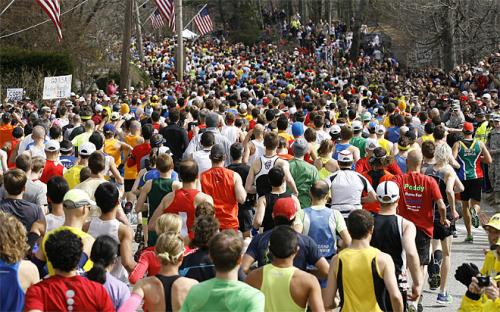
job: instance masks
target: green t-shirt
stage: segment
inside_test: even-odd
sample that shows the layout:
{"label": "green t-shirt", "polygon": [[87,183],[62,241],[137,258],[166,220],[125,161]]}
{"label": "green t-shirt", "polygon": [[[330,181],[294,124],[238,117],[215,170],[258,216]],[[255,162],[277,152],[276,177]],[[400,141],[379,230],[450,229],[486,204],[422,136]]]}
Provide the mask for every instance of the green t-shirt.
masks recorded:
{"label": "green t-shirt", "polygon": [[264,311],[265,299],[264,294],[260,291],[240,281],[225,280],[213,278],[193,286],[190,290],[181,309],[181,312],[201,311],[240,312],[259,312]]}
{"label": "green t-shirt", "polygon": [[365,156],[365,151],[366,139],[362,137],[353,137],[350,141],[349,143],[356,147],[360,150],[360,158],[364,158]]}
{"label": "green t-shirt", "polygon": [[298,197],[301,207],[302,208],[306,208],[311,206],[310,188],[316,181],[320,179],[318,169],[305,161],[293,158],[295,159],[289,161],[290,172],[295,182],[296,186],[298,190]]}

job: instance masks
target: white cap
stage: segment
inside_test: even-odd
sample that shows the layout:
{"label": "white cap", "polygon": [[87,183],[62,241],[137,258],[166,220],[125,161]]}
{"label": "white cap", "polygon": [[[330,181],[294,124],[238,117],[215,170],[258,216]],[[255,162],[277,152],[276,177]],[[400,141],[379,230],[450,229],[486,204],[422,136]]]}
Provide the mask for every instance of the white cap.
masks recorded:
{"label": "white cap", "polygon": [[358,120],[355,120],[352,122],[352,126],[353,130],[357,131],[358,130],[362,130],[363,128],[363,124],[362,122]]}
{"label": "white cap", "polygon": [[60,149],[60,145],[58,141],[54,140],[49,140],[45,145],[45,151],[52,152],[59,151]]}
{"label": "white cap", "polygon": [[353,157],[352,152],[351,152],[348,150],[344,150],[340,152],[339,151],[338,157],[338,161],[341,162],[353,162]]}
{"label": "white cap", "polygon": [[113,112],[111,115],[111,120],[115,121],[120,119],[120,115],[119,112]]}
{"label": "white cap", "polygon": [[77,100],[80,102],[85,102],[86,101],[84,97],[82,96]]}
{"label": "white cap", "polygon": [[76,96],[75,92],[71,92],[70,95],[71,96]]}
{"label": "white cap", "polygon": [[243,110],[246,111],[247,109],[247,105],[245,103],[241,103],[239,106],[239,110]]}
{"label": "white cap", "polygon": [[106,94],[103,98],[103,101],[109,101],[110,99]]}
{"label": "white cap", "polygon": [[341,130],[341,129],[339,125],[332,125],[330,129],[330,133],[336,135],[336,134],[340,134]]}
{"label": "white cap", "polygon": [[377,125],[375,128],[375,132],[379,134],[381,133],[385,133],[386,130],[384,126],[382,125]]}
{"label": "white cap", "polygon": [[96,148],[94,144],[90,142],[86,142],[86,143],[81,144],[78,149],[80,155],[88,156],[92,154],[92,153],[96,151]]}
{"label": "white cap", "polygon": [[488,93],[486,93],[482,95],[482,98],[485,98],[489,100],[491,99],[491,95]]}
{"label": "white cap", "polygon": [[400,195],[399,188],[397,184],[395,182],[391,181],[386,181],[379,184],[376,191],[377,195],[378,201],[382,203],[394,203],[399,199]]}
{"label": "white cap", "polygon": [[378,147],[380,146],[377,139],[371,138],[370,138],[366,140],[365,147],[366,150],[373,150]]}
{"label": "white cap", "polygon": [[500,121],[500,114],[497,114],[495,113],[491,115],[490,119],[493,121]]}
{"label": "white cap", "polygon": [[98,112],[102,112],[103,110],[103,106],[99,104],[98,103],[95,107],[95,111]]}
{"label": "white cap", "polygon": [[160,146],[158,150],[158,154],[165,154],[172,155],[172,154],[169,147],[164,146]]}

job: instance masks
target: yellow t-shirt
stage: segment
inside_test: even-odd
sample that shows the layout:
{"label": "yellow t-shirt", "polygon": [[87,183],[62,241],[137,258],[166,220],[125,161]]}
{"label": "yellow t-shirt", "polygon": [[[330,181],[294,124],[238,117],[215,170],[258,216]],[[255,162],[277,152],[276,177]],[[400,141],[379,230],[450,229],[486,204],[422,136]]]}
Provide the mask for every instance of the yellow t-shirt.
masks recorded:
{"label": "yellow t-shirt", "polygon": [[485,257],[485,259],[482,267],[480,273],[483,275],[487,275],[493,277],[500,273],[500,262],[495,255],[495,251],[488,251]]}
{"label": "yellow t-shirt", "polygon": [[[136,179],[138,173],[137,168],[135,165],[130,167],[126,164],[126,158],[125,158],[124,179],[127,180],[135,180],[135,177]],[[137,141],[139,137],[139,135],[128,135],[124,137],[124,142],[128,144],[133,148],[137,145]]]}
{"label": "yellow t-shirt", "polygon": [[104,152],[108,155],[112,156],[114,159],[115,163],[117,167],[121,164],[121,149],[118,147],[117,149],[117,144],[118,140],[114,138],[110,139],[106,139],[104,143]]}
{"label": "yellow t-shirt", "polygon": [[[49,260],[45,251],[45,244],[50,235],[62,230],[68,230],[77,236],[83,241],[86,238],[90,236],[90,235],[80,229],[63,225],[47,233],[43,239],[42,244],[42,249],[43,253],[47,260],[48,275],[52,276],[56,273],[52,265],[52,264]],[[86,272],[90,271],[93,267],[93,263],[89,255],[84,254],[80,259],[81,262],[83,258],[87,258],[82,268]],[[60,251],[63,252],[65,251]]]}
{"label": "yellow t-shirt", "polygon": [[80,165],[75,165],[69,169],[64,173],[64,177],[68,184],[69,188],[70,189],[74,188],[76,185],[80,183],[80,173],[84,166]]}

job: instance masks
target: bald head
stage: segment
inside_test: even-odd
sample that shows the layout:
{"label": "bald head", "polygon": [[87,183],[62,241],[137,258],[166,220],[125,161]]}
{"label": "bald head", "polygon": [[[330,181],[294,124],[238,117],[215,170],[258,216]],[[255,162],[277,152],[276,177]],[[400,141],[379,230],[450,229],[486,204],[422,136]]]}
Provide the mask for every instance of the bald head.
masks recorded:
{"label": "bald head", "polygon": [[253,130],[253,133],[256,138],[262,138],[265,130],[264,126],[260,124],[256,124]]}
{"label": "bald head", "polygon": [[422,153],[418,150],[413,150],[408,153],[408,154],[406,162],[407,162],[407,167],[408,171],[415,171],[419,172],[420,167],[422,163],[423,158]]}
{"label": "bald head", "polygon": [[41,126],[36,126],[33,128],[32,135],[33,140],[40,140],[45,138],[45,128]]}

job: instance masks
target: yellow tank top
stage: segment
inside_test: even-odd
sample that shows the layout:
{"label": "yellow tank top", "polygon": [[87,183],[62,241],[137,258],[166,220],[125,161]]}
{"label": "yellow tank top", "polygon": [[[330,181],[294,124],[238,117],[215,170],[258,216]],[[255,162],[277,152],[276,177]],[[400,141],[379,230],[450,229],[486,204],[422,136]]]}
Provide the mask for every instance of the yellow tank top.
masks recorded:
{"label": "yellow tank top", "polygon": [[80,183],[80,173],[84,166],[80,165],[75,165],[69,169],[64,173],[64,177],[68,184],[69,188],[70,189],[74,188],[76,185]]}
{"label": "yellow tank top", "polygon": [[[135,165],[131,167],[130,167],[125,164],[125,165],[124,172],[124,179],[127,180],[135,180],[136,177],[138,173],[137,171],[137,167]],[[137,135],[128,135],[124,137],[124,139],[125,143],[129,144],[133,149],[137,144],[137,139],[140,137]],[[124,158],[125,163],[128,157],[126,154],[127,158]]]}
{"label": "yellow tank top", "polygon": [[380,138],[379,140],[378,138],[378,142],[380,146],[381,147],[385,149],[387,154],[390,155],[391,153],[389,142],[388,140],[384,138]]}
{"label": "yellow tank top", "polygon": [[305,311],[307,308],[302,308],[295,303],[290,292],[290,283],[296,267],[282,268],[277,267],[270,264],[268,264],[263,267],[263,279],[261,289],[265,296],[265,308],[266,312],[283,311],[291,312],[298,311]]}
{"label": "yellow tank top", "polygon": [[[44,247],[47,240],[50,235],[59,231],[65,230],[69,230],[70,231],[81,239],[83,240],[91,235],[85,232],[78,228],[63,225],[47,233],[44,237],[42,242],[43,252],[47,260],[48,275],[52,276],[56,273],[53,267],[51,262],[48,259]],[[87,272],[91,270],[93,266],[93,263],[91,259],[90,260],[90,255],[84,255],[87,259],[83,266],[83,271]]]}
{"label": "yellow tank top", "polygon": [[[385,289],[385,285],[377,265],[377,256],[381,251],[373,247],[369,247],[364,249],[358,250],[349,248],[342,250],[339,254],[339,260],[337,270],[337,278],[339,287],[342,287],[341,295],[342,311],[346,312],[371,311],[376,312],[383,311],[378,302],[382,302]],[[376,291],[382,296],[377,299]]]}
{"label": "yellow tank top", "polygon": [[121,163],[121,149],[116,147],[118,140],[114,138],[112,139],[106,139],[104,143],[104,152],[114,158],[116,166],[118,167]]}
{"label": "yellow tank top", "polygon": [[322,168],[319,171],[319,175],[321,180],[325,179],[331,175],[332,173],[326,168],[326,164],[330,161],[331,158],[327,158],[321,157],[320,158],[322,164]]}
{"label": "yellow tank top", "polygon": [[430,141],[434,142],[435,140],[433,136],[433,134],[428,134],[430,135],[422,135],[422,142]]}

